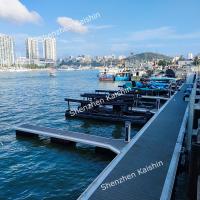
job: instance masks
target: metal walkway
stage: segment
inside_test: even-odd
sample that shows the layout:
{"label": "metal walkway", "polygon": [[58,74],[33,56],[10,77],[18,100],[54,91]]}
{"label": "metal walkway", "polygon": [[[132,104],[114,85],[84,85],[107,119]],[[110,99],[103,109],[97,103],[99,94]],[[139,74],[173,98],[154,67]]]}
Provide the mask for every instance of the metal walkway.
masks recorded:
{"label": "metal walkway", "polygon": [[27,135],[27,136],[32,135],[38,135],[50,137],[50,138],[79,143],[90,145],[110,150],[114,152],[115,153],[119,154],[124,146],[128,143],[121,139],[115,139],[92,135],[81,133],[69,131],[60,130],[51,128],[47,128],[38,126],[35,126],[26,124],[18,127],[16,127],[16,134]]}
{"label": "metal walkway", "polygon": [[79,200],[126,200],[151,200],[168,199],[171,194],[174,180],[182,143],[187,116],[187,103],[183,100],[185,85],[181,89],[181,91],[176,93],[148,122],[122,151],[93,182],[79,198]]}

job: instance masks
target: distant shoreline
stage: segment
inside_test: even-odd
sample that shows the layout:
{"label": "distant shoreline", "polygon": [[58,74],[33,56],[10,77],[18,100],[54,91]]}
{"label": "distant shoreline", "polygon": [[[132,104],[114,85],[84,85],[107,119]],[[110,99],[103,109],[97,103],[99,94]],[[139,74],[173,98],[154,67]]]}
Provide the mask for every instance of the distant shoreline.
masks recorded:
{"label": "distant shoreline", "polygon": [[28,69],[24,68],[22,69],[0,69],[0,73],[3,72],[25,72],[38,71],[47,71],[50,69]]}
{"label": "distant shoreline", "polygon": [[[52,70],[50,68],[40,69],[28,69],[25,68],[21,69],[0,69],[0,73],[9,72],[11,73],[16,72],[37,72],[48,71]],[[99,70],[95,68],[93,69],[75,69],[69,68],[71,69],[57,69],[57,71],[79,71],[94,70]]]}

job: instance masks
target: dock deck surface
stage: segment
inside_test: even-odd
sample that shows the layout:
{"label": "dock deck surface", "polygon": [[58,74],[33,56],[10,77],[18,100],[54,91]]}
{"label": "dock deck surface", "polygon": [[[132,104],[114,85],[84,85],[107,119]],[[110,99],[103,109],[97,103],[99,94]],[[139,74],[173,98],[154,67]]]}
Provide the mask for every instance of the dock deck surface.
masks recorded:
{"label": "dock deck surface", "polygon": [[[85,200],[87,199],[94,200],[156,200],[160,199],[174,151],[187,107],[187,103],[183,100],[185,85],[182,86],[181,91],[177,92],[155,116],[141,130],[122,151],[93,182],[79,198],[81,200]],[[161,161],[163,165],[145,173],[141,174],[137,170],[141,168],[145,168],[150,165]],[[131,175],[134,171],[136,177],[127,180],[119,183],[119,179],[124,176]]]}
{"label": "dock deck surface", "polygon": [[62,130],[37,126],[26,124],[25,124],[18,127],[16,127],[16,132],[22,132],[27,135],[32,134],[50,137],[67,141],[75,142],[93,146],[107,149],[112,151],[118,154],[119,153],[120,153],[123,148],[127,143],[123,139],[119,139],[107,138],[99,136],[86,134],[82,133],[75,132]]}

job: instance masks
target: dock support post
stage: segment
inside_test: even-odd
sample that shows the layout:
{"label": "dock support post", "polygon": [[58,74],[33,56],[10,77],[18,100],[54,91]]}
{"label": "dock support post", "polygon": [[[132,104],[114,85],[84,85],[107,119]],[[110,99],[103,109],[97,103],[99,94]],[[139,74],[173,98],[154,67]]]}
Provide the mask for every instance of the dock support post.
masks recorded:
{"label": "dock support post", "polygon": [[131,122],[130,121],[126,121],[125,124],[125,140],[126,142],[130,142],[131,128]]}
{"label": "dock support post", "polygon": [[170,85],[169,94],[169,99],[171,96],[171,87]]}
{"label": "dock support post", "polygon": [[70,110],[70,104],[68,99],[68,110]]}
{"label": "dock support post", "polygon": [[157,101],[157,108],[159,111],[160,107],[160,98],[158,98]]}

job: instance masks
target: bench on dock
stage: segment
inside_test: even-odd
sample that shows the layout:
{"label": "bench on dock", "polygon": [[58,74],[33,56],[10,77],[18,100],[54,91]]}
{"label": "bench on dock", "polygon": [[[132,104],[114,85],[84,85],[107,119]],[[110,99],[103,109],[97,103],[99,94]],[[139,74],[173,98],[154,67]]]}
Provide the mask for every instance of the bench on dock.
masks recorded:
{"label": "bench on dock", "polygon": [[66,144],[73,145],[77,143],[79,143],[93,146],[95,147],[104,149],[109,150],[117,154],[120,153],[123,148],[127,143],[123,139],[119,139],[107,138],[99,136],[75,132],[64,130],[60,130],[52,128],[48,128],[44,127],[31,125],[27,124],[25,124],[18,127],[16,127],[16,135],[28,136],[43,136],[50,137],[52,142],[66,142]]}

